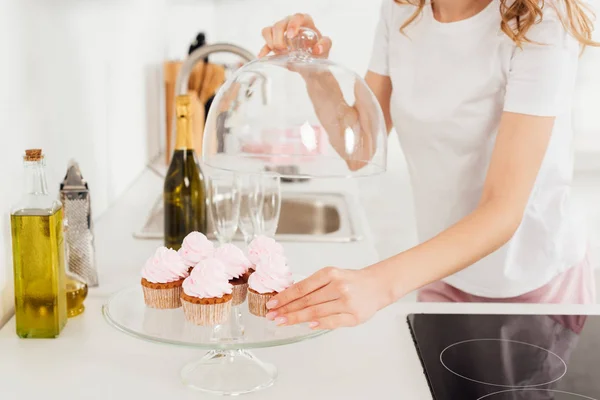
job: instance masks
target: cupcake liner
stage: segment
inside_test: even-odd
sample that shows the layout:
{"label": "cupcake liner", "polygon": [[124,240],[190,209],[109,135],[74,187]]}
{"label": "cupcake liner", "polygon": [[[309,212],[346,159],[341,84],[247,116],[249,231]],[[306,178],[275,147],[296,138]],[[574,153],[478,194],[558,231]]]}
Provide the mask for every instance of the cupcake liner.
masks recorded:
{"label": "cupcake liner", "polygon": [[245,302],[247,295],[248,289],[248,285],[249,284],[246,283],[242,284],[234,284],[233,287],[233,291],[232,293],[233,297],[232,304],[233,306],[237,306]]}
{"label": "cupcake liner", "polygon": [[261,317],[265,317],[269,311],[266,306],[267,302],[274,296],[278,293],[266,293],[264,294],[258,293],[248,288],[247,294],[248,298],[248,305],[250,313],[257,316]]}
{"label": "cupcake liner", "polygon": [[205,326],[217,325],[225,322],[228,318],[231,312],[232,302],[231,300],[223,303],[207,304],[197,304],[189,302],[181,298],[184,313],[186,320],[196,325]]}
{"label": "cupcake liner", "polygon": [[173,309],[181,307],[181,299],[182,287],[179,286],[171,288],[157,289],[142,286],[145,304],[149,307],[159,309]]}

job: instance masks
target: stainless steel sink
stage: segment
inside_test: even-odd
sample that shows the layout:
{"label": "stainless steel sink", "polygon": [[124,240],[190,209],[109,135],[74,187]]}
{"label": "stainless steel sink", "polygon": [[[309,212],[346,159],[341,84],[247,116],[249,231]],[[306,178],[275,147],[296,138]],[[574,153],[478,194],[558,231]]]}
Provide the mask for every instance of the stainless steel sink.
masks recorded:
{"label": "stainless steel sink", "polygon": [[[362,239],[355,227],[352,214],[345,196],[332,193],[307,193],[285,192],[282,196],[282,203],[279,223],[275,238],[280,241],[315,242],[348,242]],[[162,201],[158,201],[154,208],[143,229],[139,232],[134,233],[134,237],[141,239],[163,239],[163,222]],[[209,227],[209,233],[213,229]]]}
{"label": "stainless steel sink", "polygon": [[336,206],[322,201],[315,201],[312,199],[304,199],[292,198],[290,199],[282,199],[282,209],[277,231],[278,235],[321,235],[330,234],[339,231],[341,226],[340,213]]}
{"label": "stainless steel sink", "polygon": [[280,219],[276,235],[276,240],[287,241],[345,242],[360,240],[360,236],[356,230],[351,212],[345,197],[338,194],[319,193],[315,194],[287,193],[282,196],[282,203]]}

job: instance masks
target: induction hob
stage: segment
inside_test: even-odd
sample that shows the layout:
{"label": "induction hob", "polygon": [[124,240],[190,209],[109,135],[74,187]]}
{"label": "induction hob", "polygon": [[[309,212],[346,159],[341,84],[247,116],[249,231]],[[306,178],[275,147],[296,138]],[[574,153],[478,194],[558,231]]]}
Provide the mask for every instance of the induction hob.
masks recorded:
{"label": "induction hob", "polygon": [[416,314],[408,316],[408,323],[434,400],[600,400],[600,316],[494,315],[425,314]]}

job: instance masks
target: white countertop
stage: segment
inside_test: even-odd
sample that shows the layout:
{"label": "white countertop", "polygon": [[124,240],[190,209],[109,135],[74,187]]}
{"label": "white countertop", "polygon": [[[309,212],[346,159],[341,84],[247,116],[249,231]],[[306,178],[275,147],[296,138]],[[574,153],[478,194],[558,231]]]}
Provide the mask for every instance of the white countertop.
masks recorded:
{"label": "white countertop", "polygon": [[[21,340],[16,337],[13,318],[0,332],[0,396],[1,400],[58,399],[194,399],[213,397],[186,388],[180,383],[179,372],[184,363],[201,357],[205,352],[141,341],[116,331],[103,320],[101,307],[109,295],[120,288],[136,284],[141,264],[159,243],[155,241],[139,241],[132,238],[132,231],[143,225],[145,214],[160,191],[160,178],[146,172],[123,199],[103,216],[95,226],[101,287],[90,291],[84,315],[71,319],[59,339],[52,340]],[[291,345],[254,351],[258,357],[277,366],[279,370],[278,382],[272,388],[244,396],[249,399],[365,399],[370,398],[423,400],[431,398],[406,322],[407,314],[418,312],[487,313],[600,314],[600,306],[441,304],[420,304],[401,302],[388,307],[367,323],[357,328],[339,330],[311,340]],[[377,256],[359,204],[354,204],[361,231],[366,239],[353,243],[323,244],[285,243],[286,252],[296,272],[306,274],[326,265],[335,265],[348,268],[359,268],[377,260]]]}

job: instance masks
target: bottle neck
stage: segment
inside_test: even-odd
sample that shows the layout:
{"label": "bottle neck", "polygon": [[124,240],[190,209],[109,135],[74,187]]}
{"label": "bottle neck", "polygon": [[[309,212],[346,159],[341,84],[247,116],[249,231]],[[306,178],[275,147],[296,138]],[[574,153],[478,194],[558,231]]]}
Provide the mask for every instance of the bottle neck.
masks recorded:
{"label": "bottle neck", "polygon": [[43,160],[36,161],[24,161],[25,173],[25,194],[44,195],[48,195],[48,190],[45,172],[45,166]]}
{"label": "bottle neck", "polygon": [[177,112],[176,137],[175,150],[184,150],[193,149],[193,138],[192,121],[190,109],[189,105],[185,106],[177,106]]}

